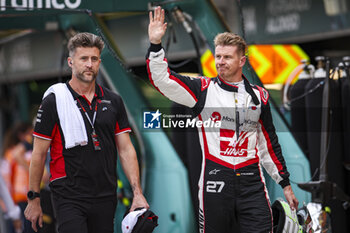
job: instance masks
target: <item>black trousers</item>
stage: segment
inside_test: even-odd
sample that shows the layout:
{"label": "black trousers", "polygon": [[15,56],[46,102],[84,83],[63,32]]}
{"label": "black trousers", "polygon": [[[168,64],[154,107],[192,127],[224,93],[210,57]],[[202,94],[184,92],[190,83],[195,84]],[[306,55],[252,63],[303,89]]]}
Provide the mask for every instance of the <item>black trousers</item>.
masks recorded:
{"label": "black trousers", "polygon": [[89,200],[74,200],[55,195],[53,195],[53,203],[56,215],[58,232],[61,233],[106,233],[114,233],[114,217],[117,203],[117,199]]}
{"label": "black trousers", "polygon": [[272,213],[268,196],[264,186],[262,175],[257,164],[252,165],[235,170],[220,165],[206,159],[206,162],[202,191],[199,196],[200,200],[200,220],[203,233],[268,233],[272,232],[273,225],[272,217]]}

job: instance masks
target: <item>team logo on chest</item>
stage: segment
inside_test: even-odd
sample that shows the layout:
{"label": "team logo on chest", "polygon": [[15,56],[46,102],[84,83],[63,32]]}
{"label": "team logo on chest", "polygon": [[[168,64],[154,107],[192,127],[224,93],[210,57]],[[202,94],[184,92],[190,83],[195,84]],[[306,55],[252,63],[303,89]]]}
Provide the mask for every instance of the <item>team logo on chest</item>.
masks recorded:
{"label": "team logo on chest", "polygon": [[220,113],[215,111],[215,112],[212,113],[211,118],[212,121],[216,122],[221,120],[221,114]]}
{"label": "team logo on chest", "polygon": [[266,89],[263,88],[259,86],[256,86],[258,89],[260,93],[261,99],[266,106],[269,96],[269,94]]}
{"label": "team logo on chest", "polygon": [[242,132],[240,133],[238,141],[237,142],[235,132],[234,130],[226,129],[220,129],[220,155],[224,156],[239,157],[247,157],[248,141],[247,132]]}
{"label": "team logo on chest", "polygon": [[210,79],[206,77],[202,77],[204,76],[200,77],[201,83],[201,91],[205,90],[209,85],[210,81]]}

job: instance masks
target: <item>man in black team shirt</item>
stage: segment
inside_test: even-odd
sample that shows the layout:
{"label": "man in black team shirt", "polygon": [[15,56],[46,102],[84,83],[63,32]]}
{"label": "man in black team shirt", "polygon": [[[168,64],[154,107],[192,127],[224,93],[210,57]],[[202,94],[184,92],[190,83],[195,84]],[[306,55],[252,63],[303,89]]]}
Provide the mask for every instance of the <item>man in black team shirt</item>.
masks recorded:
{"label": "man in black team shirt", "polygon": [[142,193],[139,178],[139,168],[135,150],[129,136],[130,129],[124,105],[120,96],[95,83],[101,61],[100,56],[104,44],[100,37],[89,33],[79,33],[70,39],[68,44],[69,56],[67,60],[72,70],[72,77],[66,84],[56,84],[50,87],[46,93],[38,112],[34,133],[34,145],[30,170],[30,180],[28,196],[28,206],[25,212],[26,218],[32,222],[33,229],[37,232],[37,225],[42,226],[42,212],[40,204],[40,182],[43,172],[47,152],[50,147],[51,156],[50,169],[51,174],[50,185],[53,196],[53,202],[57,217],[59,233],[90,233],[113,232],[114,217],[117,201],[116,194],[117,176],[116,172],[117,154],[117,149],[123,169],[131,185],[134,194],[131,211],[138,207],[150,208]]}

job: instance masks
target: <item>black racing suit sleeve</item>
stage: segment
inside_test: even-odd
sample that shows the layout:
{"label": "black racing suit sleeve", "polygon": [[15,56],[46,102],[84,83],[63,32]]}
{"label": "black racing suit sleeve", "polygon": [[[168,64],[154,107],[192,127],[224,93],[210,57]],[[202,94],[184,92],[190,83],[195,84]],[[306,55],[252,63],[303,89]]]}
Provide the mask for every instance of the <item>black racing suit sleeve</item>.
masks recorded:
{"label": "black racing suit sleeve", "polygon": [[43,99],[41,104],[38,110],[33,135],[36,137],[43,138],[41,139],[51,140],[53,136],[53,132],[55,127],[58,123],[58,118],[56,105],[55,96],[53,93],[51,93]]}
{"label": "black racing suit sleeve", "polygon": [[290,184],[289,179],[289,173],[287,169],[286,165],[278,139],[272,118],[270,106],[268,101],[261,101],[261,113],[259,121],[260,124],[258,138],[259,136],[258,147],[262,164],[271,177],[283,188]]}
{"label": "black racing suit sleeve", "polygon": [[147,61],[147,68],[150,81],[155,88],[162,94],[171,100],[177,103],[194,109],[197,114],[201,111],[199,109],[203,107],[204,103],[205,96],[210,82],[210,79],[206,77],[192,77],[181,75],[169,69],[167,61],[164,50],[160,44],[151,44],[146,57]]}

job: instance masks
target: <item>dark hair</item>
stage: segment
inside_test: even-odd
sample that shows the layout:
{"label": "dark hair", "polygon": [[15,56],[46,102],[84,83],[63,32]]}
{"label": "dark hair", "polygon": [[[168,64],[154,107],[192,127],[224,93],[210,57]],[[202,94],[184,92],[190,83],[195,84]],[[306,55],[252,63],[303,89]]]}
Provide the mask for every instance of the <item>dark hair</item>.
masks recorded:
{"label": "dark hair", "polygon": [[84,33],[79,33],[74,36],[70,38],[67,47],[69,52],[69,56],[73,56],[75,52],[76,48],[81,47],[91,47],[89,48],[95,47],[99,49],[100,53],[101,53],[104,47],[104,43],[101,37],[98,36],[94,34],[86,32],[82,32]]}
{"label": "dark hair", "polygon": [[229,32],[223,32],[225,33],[220,33],[215,37],[214,41],[215,47],[219,45],[222,46],[237,46],[238,50],[241,54],[242,56],[245,55],[246,51],[247,45],[243,38],[236,34]]}
{"label": "dark hair", "polygon": [[16,123],[14,127],[7,130],[4,137],[3,147],[2,150],[1,157],[3,157],[6,151],[12,147],[16,145],[21,141],[20,136],[20,134],[26,133],[27,131],[33,127],[31,123],[25,122]]}

